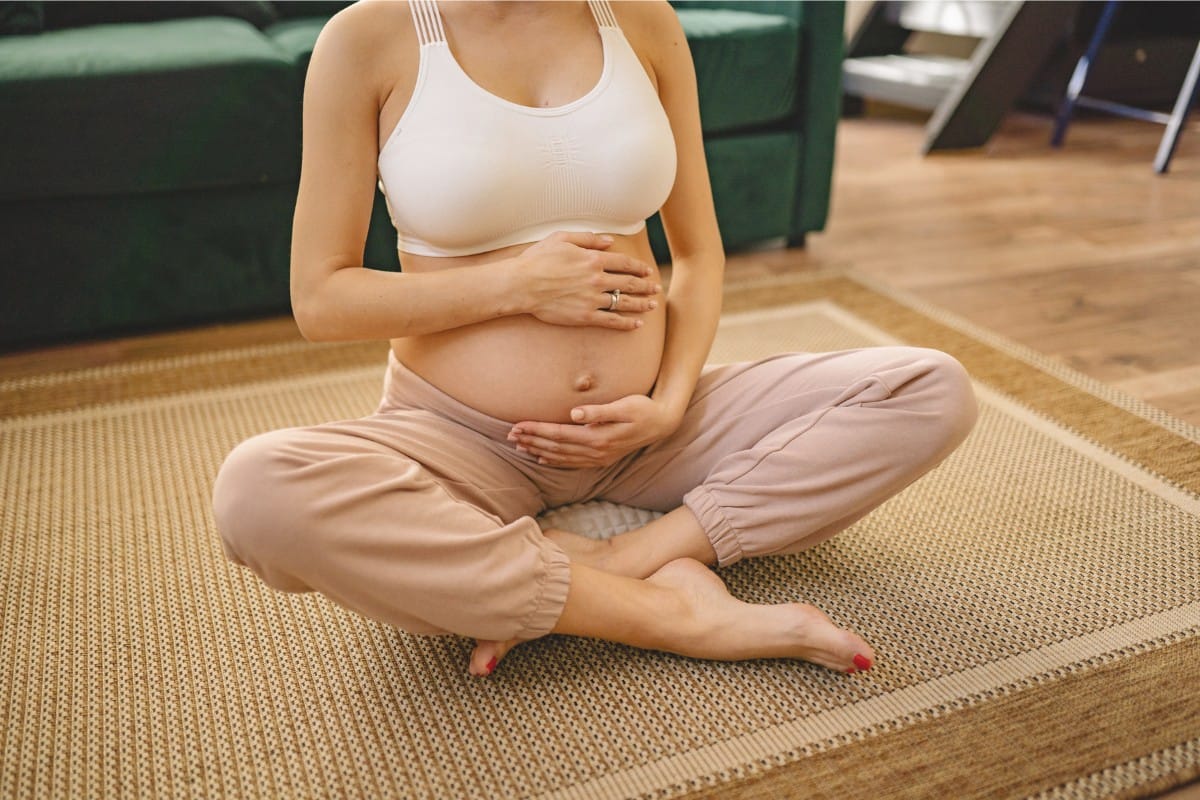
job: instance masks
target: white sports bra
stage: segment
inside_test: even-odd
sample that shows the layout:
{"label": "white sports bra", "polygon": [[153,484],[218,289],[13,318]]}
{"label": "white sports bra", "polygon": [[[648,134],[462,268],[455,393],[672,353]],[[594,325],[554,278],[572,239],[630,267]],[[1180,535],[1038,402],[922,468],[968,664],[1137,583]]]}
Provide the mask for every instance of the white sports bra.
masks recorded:
{"label": "white sports bra", "polygon": [[448,46],[436,0],[409,0],[420,43],[419,70],[412,98],[378,156],[379,185],[398,236],[399,251],[434,256],[456,256],[484,252],[519,243],[534,242],[558,230],[627,234],[639,232],[667,198],[675,179],[676,153],[669,121],[646,71],[621,31],[607,0],[588,0],[599,29],[605,58],[599,82],[585,95],[565,105],[547,108],[524,106],[496,96],[475,83],[458,64]]}

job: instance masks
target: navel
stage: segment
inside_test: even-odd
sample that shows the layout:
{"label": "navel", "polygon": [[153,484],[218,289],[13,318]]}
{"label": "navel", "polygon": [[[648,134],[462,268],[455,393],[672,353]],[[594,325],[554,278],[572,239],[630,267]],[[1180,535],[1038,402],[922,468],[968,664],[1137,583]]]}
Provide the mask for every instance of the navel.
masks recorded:
{"label": "navel", "polygon": [[578,392],[587,392],[594,388],[595,382],[594,378],[591,373],[585,372],[578,375],[575,380],[573,386],[574,390]]}

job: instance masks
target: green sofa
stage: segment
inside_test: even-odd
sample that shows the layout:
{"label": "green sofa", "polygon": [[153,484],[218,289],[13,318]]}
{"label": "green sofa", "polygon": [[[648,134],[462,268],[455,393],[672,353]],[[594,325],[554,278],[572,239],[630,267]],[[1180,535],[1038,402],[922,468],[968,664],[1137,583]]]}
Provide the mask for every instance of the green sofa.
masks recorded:
{"label": "green sofa", "polygon": [[[0,3],[0,318],[0,349],[10,350],[63,341],[287,312],[290,235],[300,162],[302,84],[311,49],[323,24],[344,2],[13,3]],[[842,4],[822,2],[698,2],[674,1],[696,61],[706,150],[723,239],[730,252],[772,239],[801,245],[807,232],[822,230],[828,210],[842,51]],[[398,269],[394,235],[381,194],[377,196],[363,261],[373,268]],[[656,218],[649,227],[656,256],[667,260],[665,240]]]}

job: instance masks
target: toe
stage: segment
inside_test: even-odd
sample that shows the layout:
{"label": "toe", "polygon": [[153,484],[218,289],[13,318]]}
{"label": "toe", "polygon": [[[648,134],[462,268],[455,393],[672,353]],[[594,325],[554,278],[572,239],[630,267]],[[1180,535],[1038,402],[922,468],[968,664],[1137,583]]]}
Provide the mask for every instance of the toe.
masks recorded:
{"label": "toe", "polygon": [[468,672],[474,676],[485,676],[491,674],[498,663],[500,642],[483,640],[478,640],[470,658]]}
{"label": "toe", "polygon": [[476,640],[476,646],[471,655],[469,663],[469,674],[477,676],[486,676],[491,674],[502,659],[520,640],[513,639],[505,642],[488,640]]}
{"label": "toe", "polygon": [[875,665],[876,659],[874,651],[865,641],[852,632],[845,630],[845,638],[843,646],[842,665],[843,671],[852,674],[869,671]]}
{"label": "toe", "polygon": [[876,658],[873,648],[861,637],[849,630],[841,629],[839,633],[841,637],[841,642],[839,646],[841,669],[852,674],[858,672],[866,672],[874,666]]}
{"label": "toe", "polygon": [[804,604],[795,604],[790,606],[800,624],[798,628],[800,641],[806,646],[801,653],[801,657],[831,669],[850,674],[868,671],[875,664],[875,653],[869,644],[854,631],[838,627],[825,613],[813,606]]}

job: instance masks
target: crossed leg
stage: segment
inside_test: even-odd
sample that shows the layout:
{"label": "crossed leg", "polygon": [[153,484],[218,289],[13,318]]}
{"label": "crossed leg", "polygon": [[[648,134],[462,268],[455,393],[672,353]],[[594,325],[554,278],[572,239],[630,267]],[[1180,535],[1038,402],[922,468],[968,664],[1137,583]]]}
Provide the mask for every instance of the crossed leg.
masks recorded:
{"label": "crossed leg", "polygon": [[[874,650],[857,634],[837,627],[823,612],[808,604],[753,605],[736,599],[728,591],[722,580],[705,565],[689,557],[670,561],[645,579],[616,575],[576,563],[570,566],[571,582],[563,612],[551,632],[614,641],[645,649],[662,650],[692,657],[716,660],[740,660],[758,658],[790,658],[807,660],[829,668],[849,672],[868,669],[874,661]],[[525,640],[512,639],[504,641],[478,639],[468,667],[472,675],[488,675],[513,647]]]}
{"label": "crossed leg", "polygon": [[[277,432],[244,443],[228,458],[214,487],[214,514],[230,557],[254,569],[268,584],[287,591],[318,591],[353,610],[417,633],[456,633],[478,639],[470,671],[487,673],[514,642],[552,632],[598,638],[708,659],[799,657],[837,669],[867,668],[875,655],[861,637],[835,627],[821,612],[802,604],[754,606],[737,601],[704,565],[802,549],[842,529],[938,461],[967,434],[975,412],[949,361],[898,353],[894,371],[879,366],[852,385],[811,386],[782,377],[790,363],[722,367],[703,378],[681,430],[602,480],[589,494],[674,513],[613,541],[615,573],[596,568],[565,534],[543,537],[531,517],[537,491],[520,481],[475,480],[476,471],[501,467],[461,437],[453,422],[418,411]],[[722,395],[785,418],[772,426]],[[483,509],[500,501],[526,510],[500,513]],[[750,370],[757,380],[736,385],[728,379]],[[784,396],[774,397],[773,384],[787,385]]]}
{"label": "crossed leg", "polygon": [[[838,353],[789,355],[711,369],[702,377],[682,423],[674,435],[648,448],[621,473],[602,482],[596,494],[607,499],[671,511],[650,524],[600,543],[562,530],[545,534],[569,554],[575,568],[584,567],[679,588],[719,619],[737,620],[737,628],[754,642],[729,633],[723,638],[734,647],[759,646],[841,669],[866,669],[875,655],[859,636],[837,628],[820,610],[799,603],[770,607],[770,630],[791,632],[785,642],[757,625],[768,618],[764,607],[741,608],[704,565],[734,563],[741,558],[802,551],[841,531],[936,465],[961,443],[974,424],[977,406],[963,367],[944,353],[918,348],[871,348]],[[473,656],[472,669],[487,671],[515,642],[482,642]],[[589,614],[603,614],[604,608],[591,608]],[[566,626],[575,621],[564,612]]]}
{"label": "crossed leg", "polygon": [[[569,565],[566,553],[540,532],[529,511],[487,512],[485,506],[503,501],[526,509],[529,491],[513,474],[507,490],[498,489],[500,477],[471,472],[486,469],[477,445],[455,441],[449,428],[431,439],[440,451],[424,460],[441,463],[437,474],[403,451],[416,451],[437,423],[429,418],[376,417],[262,434],[240,445],[227,459],[214,486],[214,515],[229,557],[255,571],[267,584],[285,591],[318,591],[345,607],[403,629],[422,634],[454,633],[481,638],[500,635],[504,641],[536,638],[550,632],[593,637],[702,658],[735,659],[758,657],[808,658],[840,669],[850,662],[858,642],[820,641],[804,613],[793,608],[752,606],[733,600],[718,578],[697,562],[676,559],[645,580],[605,573],[582,564]],[[489,673],[488,662],[503,655],[496,640],[477,649],[469,668],[476,674]]]}

